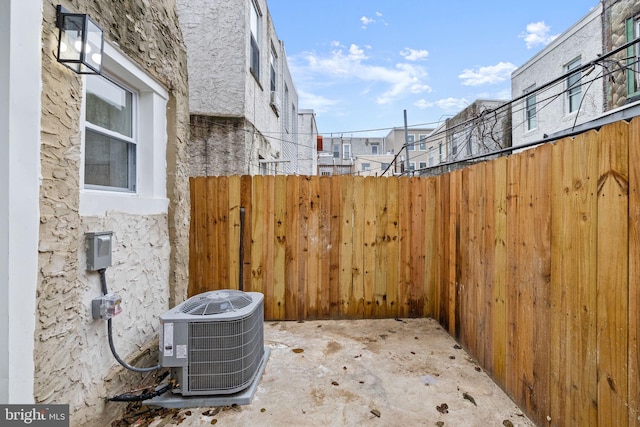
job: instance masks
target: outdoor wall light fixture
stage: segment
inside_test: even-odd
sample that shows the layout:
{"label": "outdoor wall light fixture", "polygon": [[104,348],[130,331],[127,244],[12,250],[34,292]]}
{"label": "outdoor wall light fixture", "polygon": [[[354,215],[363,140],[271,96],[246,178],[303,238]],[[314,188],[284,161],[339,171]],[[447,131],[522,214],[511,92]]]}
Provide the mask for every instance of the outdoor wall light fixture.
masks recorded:
{"label": "outdoor wall light fixture", "polygon": [[71,13],[65,9],[61,5],[57,5],[57,11],[56,24],[59,29],[59,39],[57,60],[78,74],[101,74],[104,37],[102,29],[86,14]]}

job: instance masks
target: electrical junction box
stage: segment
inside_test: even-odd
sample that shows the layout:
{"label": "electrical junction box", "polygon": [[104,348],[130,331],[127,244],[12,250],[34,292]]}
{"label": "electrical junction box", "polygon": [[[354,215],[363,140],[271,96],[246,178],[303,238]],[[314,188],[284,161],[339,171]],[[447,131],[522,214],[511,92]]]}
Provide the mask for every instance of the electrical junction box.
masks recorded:
{"label": "electrical junction box", "polygon": [[121,302],[122,300],[118,294],[113,293],[109,293],[98,298],[92,300],[92,317],[95,319],[99,319],[108,320],[122,312]]}
{"label": "electrical junction box", "polygon": [[87,270],[95,271],[107,268],[112,265],[112,238],[113,232],[107,231],[109,232],[94,232],[86,233],[85,235],[87,246]]}

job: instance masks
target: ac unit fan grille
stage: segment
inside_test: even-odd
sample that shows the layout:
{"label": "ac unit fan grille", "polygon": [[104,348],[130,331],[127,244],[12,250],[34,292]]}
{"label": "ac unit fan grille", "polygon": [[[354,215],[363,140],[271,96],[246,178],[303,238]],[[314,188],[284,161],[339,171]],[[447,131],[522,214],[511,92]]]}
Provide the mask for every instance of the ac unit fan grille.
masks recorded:
{"label": "ac unit fan grille", "polygon": [[219,290],[206,292],[195,296],[185,301],[181,308],[182,313],[193,315],[213,315],[232,311],[236,311],[246,307],[252,303],[252,298],[242,291],[230,290]]}
{"label": "ac unit fan grille", "polygon": [[202,322],[193,322],[189,324],[189,352],[188,377],[188,388],[190,392],[215,392],[225,394],[233,393],[246,387],[253,379],[258,370],[264,352],[263,331],[263,306],[261,303],[259,307],[252,315],[241,319],[230,321]]}

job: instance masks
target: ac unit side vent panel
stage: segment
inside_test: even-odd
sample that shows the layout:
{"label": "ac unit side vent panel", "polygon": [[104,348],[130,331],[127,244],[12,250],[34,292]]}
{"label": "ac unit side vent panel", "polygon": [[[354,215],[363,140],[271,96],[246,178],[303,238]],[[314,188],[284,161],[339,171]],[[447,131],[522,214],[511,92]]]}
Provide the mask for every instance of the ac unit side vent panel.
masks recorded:
{"label": "ac unit side vent panel", "polygon": [[260,365],[264,350],[263,333],[263,315],[261,306],[259,312],[249,317],[233,321],[202,323],[191,323],[189,327],[189,342],[188,387],[190,393],[214,391],[222,394],[235,392],[244,388],[251,383]]}

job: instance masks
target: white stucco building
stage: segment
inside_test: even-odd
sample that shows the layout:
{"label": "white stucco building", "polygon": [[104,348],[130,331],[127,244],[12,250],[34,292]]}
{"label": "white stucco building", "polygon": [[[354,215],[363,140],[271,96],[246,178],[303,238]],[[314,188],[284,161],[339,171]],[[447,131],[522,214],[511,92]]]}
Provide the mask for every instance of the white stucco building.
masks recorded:
{"label": "white stucco building", "polygon": [[191,158],[191,175],[294,174],[311,167],[301,164],[302,159],[315,157],[301,154],[298,127],[299,121],[298,95],[289,71],[284,44],[278,37],[265,0],[232,0],[221,2],[213,2],[206,0],[178,0],[179,18],[188,53],[191,126],[190,148]]}
{"label": "white stucco building", "polygon": [[604,111],[602,67],[598,66],[574,73],[542,90],[542,86],[596,59],[603,49],[602,4],[598,3],[587,15],[559,36],[538,53],[512,73],[512,99],[516,100],[512,106],[512,139],[514,147],[542,140],[545,134],[549,135],[589,121],[600,115]]}

